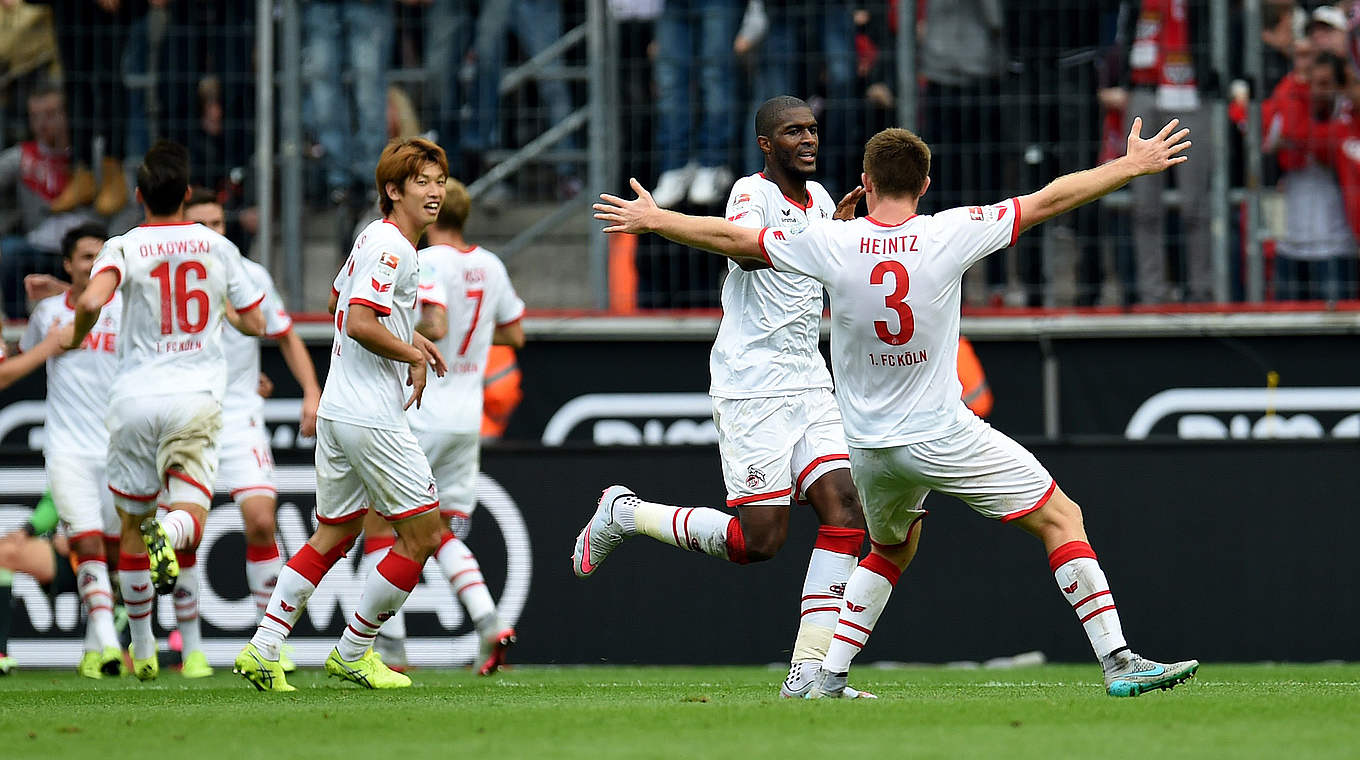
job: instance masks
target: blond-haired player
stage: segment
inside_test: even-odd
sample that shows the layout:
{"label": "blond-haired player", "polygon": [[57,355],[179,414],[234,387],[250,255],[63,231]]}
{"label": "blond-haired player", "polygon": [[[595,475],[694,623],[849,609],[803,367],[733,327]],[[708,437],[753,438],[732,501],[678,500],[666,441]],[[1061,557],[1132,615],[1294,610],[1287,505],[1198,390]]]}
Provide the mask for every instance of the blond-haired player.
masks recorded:
{"label": "blond-haired player", "polygon": [[[873,548],[850,576],[834,637],[809,697],[844,697],[850,662],[867,641],[899,576],[917,551],[924,499],[932,490],[958,497],[982,515],[1016,525],[1042,540],[1056,583],[1076,613],[1103,668],[1107,694],[1129,696],[1177,685],[1195,674],[1197,661],[1161,664],[1135,655],[1126,644],[1110,588],[1085,534],[1080,510],[1028,451],[969,412],[963,404],[956,370],[962,273],[988,254],[1011,245],[1023,230],[1112,192],[1137,176],[1157,173],[1187,159],[1179,154],[1190,146],[1174,119],[1151,139],[1140,138],[1141,119],[1134,119],[1125,156],[1094,169],[1060,177],[1038,192],[993,205],[956,208],[934,215],[917,215],[917,204],[929,185],[930,150],[920,138],[905,129],[888,129],[874,136],[865,147],[863,183],[869,212],[865,218],[814,224],[798,235],[773,228],[745,229],[720,219],[691,217],[659,209],[635,179],[636,201],[604,195],[595,216],[610,223],[605,232],[655,232],[681,243],[820,280],[831,296],[833,361],[852,464]],[[622,530],[608,513],[595,521],[596,551],[604,555],[622,540]]]}

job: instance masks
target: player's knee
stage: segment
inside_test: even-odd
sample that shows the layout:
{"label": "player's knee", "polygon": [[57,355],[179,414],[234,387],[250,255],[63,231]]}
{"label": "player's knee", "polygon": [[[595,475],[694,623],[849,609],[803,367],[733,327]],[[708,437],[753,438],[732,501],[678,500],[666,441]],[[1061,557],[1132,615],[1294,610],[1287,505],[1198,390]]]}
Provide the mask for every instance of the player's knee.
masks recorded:
{"label": "player's knee", "polygon": [[825,524],[830,526],[862,530],[866,530],[866,525],[858,494],[852,486],[851,488],[839,488],[834,495],[832,514]]}
{"label": "player's knee", "polygon": [[786,539],[786,531],[774,530],[760,530],[746,537],[746,557],[748,562],[759,562],[771,559],[779,552]]}
{"label": "player's knee", "polygon": [[247,544],[254,545],[265,545],[273,542],[275,537],[276,525],[273,513],[263,514],[246,514],[244,521],[244,531]]}

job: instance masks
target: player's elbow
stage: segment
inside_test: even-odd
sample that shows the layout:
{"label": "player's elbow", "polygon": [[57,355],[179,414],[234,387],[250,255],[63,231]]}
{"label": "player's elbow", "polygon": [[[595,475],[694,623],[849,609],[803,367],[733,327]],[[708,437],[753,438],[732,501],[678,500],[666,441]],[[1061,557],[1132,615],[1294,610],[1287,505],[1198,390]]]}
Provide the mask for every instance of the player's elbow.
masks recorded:
{"label": "player's elbow", "polygon": [[434,321],[427,321],[417,325],[417,331],[426,338],[433,342],[437,342],[443,339],[448,334],[447,324]]}

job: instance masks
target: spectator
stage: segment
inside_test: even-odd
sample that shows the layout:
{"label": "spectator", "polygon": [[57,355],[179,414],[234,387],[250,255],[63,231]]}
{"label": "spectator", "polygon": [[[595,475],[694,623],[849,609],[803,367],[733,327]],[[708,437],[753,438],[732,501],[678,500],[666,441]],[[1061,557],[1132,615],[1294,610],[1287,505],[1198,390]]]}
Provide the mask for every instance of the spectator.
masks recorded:
{"label": "spectator", "polygon": [[629,157],[626,162],[620,162],[620,176],[612,181],[625,186],[630,176],[654,176],[653,155],[655,105],[657,101],[654,88],[653,61],[655,57],[655,27],[662,8],[662,0],[610,0],[609,6],[614,19],[618,22],[619,66],[621,133],[620,155]]}
{"label": "spectator", "polygon": [[12,315],[24,312],[23,277],[31,273],[61,273],[60,245],[62,237],[68,230],[93,218],[88,206],[58,213],[53,210],[53,200],[60,197],[69,184],[71,175],[71,155],[70,136],[62,91],[51,84],[36,86],[28,96],[28,110],[33,139],[14,146],[0,153],[0,188],[13,188],[17,201],[19,230],[9,230],[0,243],[0,285],[5,309]]}
{"label": "spectator", "polygon": [[1275,295],[1278,300],[1337,300],[1342,292],[1343,263],[1354,256],[1355,242],[1347,225],[1342,194],[1334,173],[1316,154],[1315,137],[1326,132],[1332,123],[1345,115],[1347,103],[1340,92],[1346,76],[1346,61],[1329,52],[1313,57],[1309,41],[1300,39],[1295,51],[1296,68],[1283,79],[1263,106],[1264,150],[1275,155],[1282,173],[1279,185],[1285,204],[1285,232],[1276,244]]}
{"label": "spectator", "polygon": [[1338,8],[1330,5],[1323,5],[1314,9],[1305,28],[1306,34],[1314,49],[1319,53],[1330,53],[1345,60],[1349,57],[1349,30],[1345,13]]}
{"label": "spectator", "polygon": [[[145,14],[148,0],[44,0],[52,8],[71,124],[72,168],[69,181],[49,206],[54,213],[64,213],[92,203],[101,216],[111,216],[124,208],[129,198],[122,162],[126,145],[126,92],[121,80],[122,53],[131,21]],[[96,139],[101,139],[103,155],[98,183],[93,172]],[[152,0],[163,6],[168,0]]]}
{"label": "spectator", "polygon": [[[500,89],[508,30],[513,31],[525,55],[532,57],[542,52],[562,36],[562,3],[558,0],[485,0],[477,18],[473,49],[468,57],[474,74],[470,87],[470,121],[463,126],[460,145],[464,155],[464,165],[471,163],[467,154],[471,153],[481,157],[480,166],[473,167],[477,174],[485,173],[493,164],[486,159],[486,153],[502,147],[500,112]],[[546,127],[566,121],[573,109],[566,82],[554,75],[553,66],[549,66],[544,77],[538,81],[538,92],[547,109]],[[572,198],[583,188],[572,162],[561,162],[555,167],[558,180],[557,191],[559,198]],[[570,148],[580,144],[573,134],[557,146]]]}
{"label": "spectator", "polygon": [[[661,171],[653,196],[659,205],[672,206],[687,198],[696,205],[720,204],[734,181],[728,165],[733,144],[736,66],[733,46],[743,5],[739,0],[667,0],[657,23],[657,46],[656,75],[659,97],[655,146]],[[691,88],[697,72],[699,98],[696,105]],[[698,111],[697,137],[693,119]]]}
{"label": "spectator", "polygon": [[[1184,232],[1181,250],[1185,264],[1184,295],[1188,301],[1211,301],[1214,296],[1211,225],[1210,182],[1219,150],[1202,95],[1215,92],[1217,78],[1208,65],[1208,17],[1204,0],[1128,0],[1130,13],[1120,14],[1126,24],[1112,57],[1122,74],[1121,86],[1106,88],[1099,93],[1102,106],[1125,111],[1127,117],[1141,116],[1147,129],[1176,118],[1193,133],[1195,158],[1174,168],[1181,204],[1180,227]],[[1165,303],[1173,298],[1167,279],[1166,210],[1162,197],[1164,173],[1140,178],[1132,182],[1136,289],[1138,302],[1148,304]]]}
{"label": "spectator", "polygon": [[[918,69],[926,84],[921,104],[924,133],[932,147],[931,176],[945,179],[937,184],[942,190],[926,195],[927,203],[935,202],[934,210],[999,200],[1002,196],[1000,145],[1003,141],[1002,79],[1007,57],[1003,36],[1005,16],[1002,0],[928,0],[921,4],[925,14],[918,25],[919,46]],[[967,274],[964,293],[972,306],[991,297],[981,292],[987,289],[1000,290],[1005,279],[1006,257],[996,256]],[[1010,294],[1012,300],[1023,306],[1023,294]]]}
{"label": "spectator", "polygon": [[16,0],[0,0],[0,69],[4,74],[6,98],[0,99],[0,144],[10,144],[26,136],[27,116],[23,111],[25,104],[22,95],[33,85],[59,75],[57,60],[57,50],[50,9],[36,6]]}
{"label": "spectator", "polygon": [[391,0],[307,0],[303,4],[304,41],[302,75],[308,86],[303,120],[322,147],[326,189],[329,200],[336,205],[365,206],[370,200],[375,160],[386,143],[387,66],[392,54],[394,7]]}

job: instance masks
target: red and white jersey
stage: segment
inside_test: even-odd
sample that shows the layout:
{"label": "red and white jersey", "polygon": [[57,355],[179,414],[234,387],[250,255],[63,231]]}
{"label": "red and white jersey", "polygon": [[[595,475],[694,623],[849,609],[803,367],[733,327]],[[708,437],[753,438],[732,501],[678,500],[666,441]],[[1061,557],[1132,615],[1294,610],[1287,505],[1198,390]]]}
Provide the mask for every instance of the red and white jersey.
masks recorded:
{"label": "red and white jersey", "polygon": [[221,329],[227,300],[241,313],[260,306],[265,293],[245,275],[239,250],[227,238],[194,221],[140,226],[107,240],[93,267],[93,277],[109,269],[118,273],[123,306],[119,347],[119,366],[110,397],[112,401],[129,396],[211,392],[220,400],[225,392],[226,365],[221,344]]}
{"label": "red and white jersey", "polygon": [[[121,296],[116,291],[79,347],[46,360],[47,391],[44,429],[46,437],[44,453],[79,455],[102,461],[108,448],[108,433],[104,420],[109,400],[109,394],[118,366],[118,348],[122,306]],[[20,343],[20,350],[31,351],[53,330],[72,324],[75,316],[74,305],[68,293],[47,298],[35,305]]]}
{"label": "red and white jersey", "polygon": [[[818,388],[832,388],[832,380],[818,347],[823,303],[823,286],[815,279],[768,270],[745,271],[732,262],[721,293],[723,315],[710,356],[711,396],[722,398],[745,398],[783,395]],[[752,228],[771,227],[796,235],[812,223],[831,219],[836,208],[826,190],[817,182],[807,181],[807,197],[800,202],[788,198],[762,172],[738,179],[729,195],[727,218],[736,224]]]}
{"label": "red and white jersey", "polygon": [[[260,371],[260,339],[240,333],[228,323],[222,326],[222,342],[228,370],[226,395],[223,401],[224,428],[246,425],[263,410],[263,398],[258,395],[258,382]],[[292,321],[267,270],[256,262],[243,258],[242,263],[246,276],[266,294],[260,307],[266,320],[266,337],[277,338],[292,328]]]}
{"label": "red and white jersey", "polygon": [[358,304],[374,309],[382,325],[400,340],[409,343],[413,337],[420,272],[416,251],[394,223],[384,219],[372,222],[359,235],[348,259],[335,279],[333,290],[338,295],[332,356],[318,411],[319,417],[366,427],[393,430],[409,430],[403,407],[406,400],[406,384],[409,364],[374,354],[346,334],[346,317],[350,306]]}
{"label": "red and white jersey", "polygon": [[494,253],[476,245],[465,251],[438,244],[420,251],[420,302],[442,306],[447,310],[448,330],[437,344],[450,369],[442,379],[430,375],[420,410],[413,407],[407,411],[412,429],[463,433],[480,431],[483,405],[483,378],[495,328],[518,322],[524,314],[525,304],[517,295],[503,263]]}
{"label": "red and white jersey", "polygon": [[768,227],[760,232],[761,250],[775,269],[814,277],[825,285],[831,297],[832,358],[847,441],[854,448],[881,448],[937,439],[961,427],[973,414],[963,405],[957,369],[962,274],[976,261],[1015,242],[1021,224],[1018,200],[1012,199],[996,205],[954,208],[935,215],[917,215],[890,227],[870,217],[814,224],[799,235]]}

